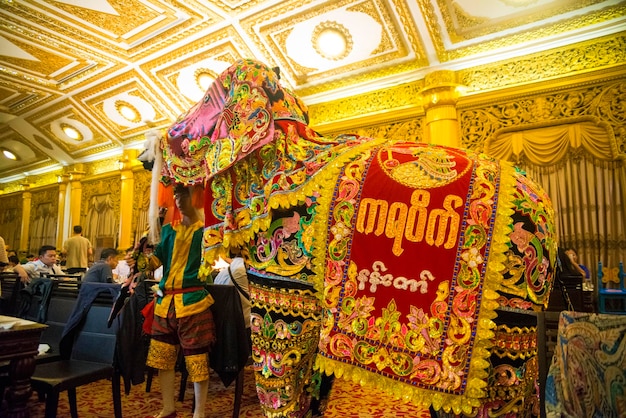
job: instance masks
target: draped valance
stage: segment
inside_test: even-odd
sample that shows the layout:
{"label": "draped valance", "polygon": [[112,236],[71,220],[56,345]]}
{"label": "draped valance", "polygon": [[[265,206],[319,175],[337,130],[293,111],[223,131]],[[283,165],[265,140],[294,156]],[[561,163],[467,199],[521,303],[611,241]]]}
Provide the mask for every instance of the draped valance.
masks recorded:
{"label": "draped valance", "polygon": [[611,161],[625,158],[619,152],[612,128],[606,123],[597,121],[592,118],[581,118],[575,121],[568,120],[567,123],[530,128],[520,129],[522,127],[506,128],[496,132],[491,139],[485,142],[485,153],[495,158],[518,162],[523,155],[528,162],[540,166],[547,166],[555,164],[562,160],[569,153],[574,152],[585,151],[597,159]]}

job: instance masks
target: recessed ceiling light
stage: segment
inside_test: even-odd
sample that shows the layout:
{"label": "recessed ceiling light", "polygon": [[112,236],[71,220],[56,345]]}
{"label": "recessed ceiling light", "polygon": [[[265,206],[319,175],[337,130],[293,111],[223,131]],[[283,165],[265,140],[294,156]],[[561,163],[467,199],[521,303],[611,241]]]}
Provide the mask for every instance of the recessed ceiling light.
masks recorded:
{"label": "recessed ceiling light", "polygon": [[118,112],[126,119],[131,122],[137,123],[140,122],[140,113],[135,107],[128,103],[121,101],[115,103]]}
{"label": "recessed ceiling light", "polygon": [[316,52],[328,60],[340,60],[348,56],[352,49],[353,42],[349,31],[342,25],[336,22],[325,21],[318,25],[313,32],[312,37],[313,46]]}
{"label": "recessed ceiling light", "polygon": [[83,137],[80,131],[73,127],[67,124],[61,124],[62,129],[65,134],[66,135],[70,138],[74,140],[81,140],[84,138]]}
{"label": "recessed ceiling light", "polygon": [[12,152],[6,149],[3,149],[2,152],[3,154],[7,159],[14,160],[14,161],[18,159],[16,155]]}
{"label": "recessed ceiling light", "polygon": [[203,68],[195,71],[195,77],[196,83],[203,92],[205,92],[215,80],[215,77],[210,70]]}

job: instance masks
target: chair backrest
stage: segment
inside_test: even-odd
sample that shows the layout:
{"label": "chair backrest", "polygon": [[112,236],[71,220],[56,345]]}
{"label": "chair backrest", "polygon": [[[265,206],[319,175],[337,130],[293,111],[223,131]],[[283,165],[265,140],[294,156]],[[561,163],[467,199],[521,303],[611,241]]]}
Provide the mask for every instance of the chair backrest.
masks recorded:
{"label": "chair backrest", "polygon": [[22,285],[18,274],[14,272],[0,272],[0,287],[2,291],[0,302],[0,314],[12,316],[16,315],[19,301],[19,291],[22,287]]}
{"label": "chair backrest", "polygon": [[79,273],[71,274],[51,274],[47,273],[41,275],[53,279],[55,279],[61,281],[81,281],[84,274]]}
{"label": "chair backrest", "polygon": [[624,291],[626,291],[626,285],[625,281],[626,275],[624,268],[623,262],[620,262],[618,267],[611,268],[603,265],[603,263],[599,261],[597,274],[598,282],[598,289],[614,289]]}
{"label": "chair backrest", "polygon": [[583,278],[581,274],[574,270],[569,259],[564,249],[560,247],[558,250],[557,264],[559,266],[556,271],[556,278],[550,296],[547,311],[551,311],[558,312],[570,309],[579,311],[583,311],[583,289],[582,291]]}
{"label": "chair backrest", "polygon": [[107,326],[107,321],[114,301],[112,296],[107,293],[101,293],[92,303],[79,329],[73,344],[71,359],[109,364],[113,363],[116,341],[117,324],[115,321],[109,329]]}
{"label": "chair backrest", "polygon": [[598,280],[598,311],[601,313],[612,313],[626,315],[626,274],[624,271],[623,261],[619,263],[619,267],[613,268],[608,268],[599,261],[597,274]]}
{"label": "chair backrest", "polygon": [[63,331],[76,303],[79,289],[77,285],[69,286],[68,283],[61,283],[54,280],[49,304],[48,305],[47,319],[46,324],[49,327],[43,332],[40,342],[50,345],[52,353],[58,354],[59,345]]}
{"label": "chair backrest", "polygon": [[51,279],[43,277],[32,281],[28,286],[20,290],[20,301],[19,316],[24,319],[37,322],[45,323],[53,285],[53,281]]}

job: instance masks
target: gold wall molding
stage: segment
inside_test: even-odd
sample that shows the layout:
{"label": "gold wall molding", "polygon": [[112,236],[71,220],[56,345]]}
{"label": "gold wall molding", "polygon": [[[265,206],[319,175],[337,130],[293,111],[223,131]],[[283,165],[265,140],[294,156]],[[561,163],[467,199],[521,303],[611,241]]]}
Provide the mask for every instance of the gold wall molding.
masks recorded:
{"label": "gold wall molding", "polygon": [[466,103],[459,111],[461,128],[462,145],[467,148],[482,151],[486,140],[504,128],[531,126],[547,122],[552,124],[569,123],[572,119],[586,116],[594,118],[598,123],[603,122],[612,130],[619,154],[626,154],[626,114],[623,109],[626,104],[626,75],[622,75],[621,78],[603,81],[588,85],[577,86],[553,92],[538,91],[533,94],[515,99],[501,99],[490,104],[472,106]]}
{"label": "gold wall molding", "polygon": [[416,116],[423,113],[421,106],[420,92],[424,86],[424,80],[419,80],[415,82],[400,85],[364,94],[312,105],[309,107],[310,125],[323,132],[338,131],[340,124],[347,127],[352,126],[356,127],[363,124],[365,119],[369,123],[379,123]]}
{"label": "gold wall molding", "polygon": [[347,131],[328,132],[327,136],[335,136],[344,133],[351,133],[365,137],[374,138],[387,138],[410,142],[423,142],[423,128],[424,118],[420,117],[391,123],[372,125],[366,125]]}
{"label": "gold wall molding", "polygon": [[[524,57],[459,71],[455,74],[458,84],[463,87],[465,96],[460,99],[467,103],[491,100],[493,96],[485,96],[492,93],[499,97],[510,95],[524,95],[539,89],[572,88],[583,84],[597,82],[598,78],[622,77],[626,72],[626,35],[616,35],[581,44],[574,48],[569,47],[557,49]],[[322,132],[338,132],[341,126],[352,129],[361,125],[379,124],[400,119],[406,115],[419,116],[424,112],[418,93],[425,87],[425,78],[408,83],[367,93],[309,106],[311,125]]]}
{"label": "gold wall molding", "polygon": [[607,37],[596,40],[578,44],[574,47],[565,47],[510,60],[459,71],[458,75],[460,84],[465,85],[468,91],[481,92],[505,87],[509,88],[517,85],[548,80],[580,73],[586,72],[590,69],[600,69],[618,65],[623,65],[626,61],[626,35],[622,34]]}

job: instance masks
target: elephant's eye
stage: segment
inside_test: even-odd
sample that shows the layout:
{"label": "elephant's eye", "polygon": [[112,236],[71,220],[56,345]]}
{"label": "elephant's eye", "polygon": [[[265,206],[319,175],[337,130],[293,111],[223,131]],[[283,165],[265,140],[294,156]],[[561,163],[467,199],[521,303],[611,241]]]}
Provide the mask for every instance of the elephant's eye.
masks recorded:
{"label": "elephant's eye", "polygon": [[205,104],[209,102],[211,99],[210,95],[208,94],[206,94],[203,99],[203,101]]}

